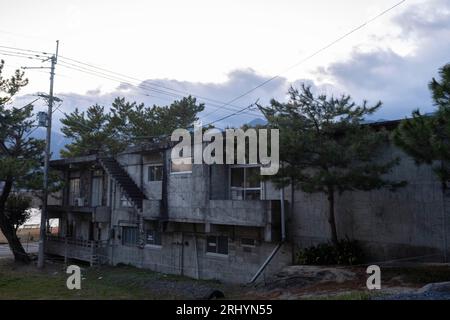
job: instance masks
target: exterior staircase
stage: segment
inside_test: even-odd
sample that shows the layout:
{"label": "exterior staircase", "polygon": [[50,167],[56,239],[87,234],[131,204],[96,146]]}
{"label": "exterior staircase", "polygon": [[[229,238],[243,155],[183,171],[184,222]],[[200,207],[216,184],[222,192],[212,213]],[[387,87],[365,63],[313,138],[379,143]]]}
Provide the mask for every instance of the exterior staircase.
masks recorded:
{"label": "exterior staircase", "polygon": [[131,201],[134,206],[139,213],[142,214],[143,206],[143,200],[147,198],[142,191],[134,181],[117,161],[113,158],[100,158],[99,161],[101,165],[104,169],[116,182],[120,186],[121,190],[125,193],[129,201]]}

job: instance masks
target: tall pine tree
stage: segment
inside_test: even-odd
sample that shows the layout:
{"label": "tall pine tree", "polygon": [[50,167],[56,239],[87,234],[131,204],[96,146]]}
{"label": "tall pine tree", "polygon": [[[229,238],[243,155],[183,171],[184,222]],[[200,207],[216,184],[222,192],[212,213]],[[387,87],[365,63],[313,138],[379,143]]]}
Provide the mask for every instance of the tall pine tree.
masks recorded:
{"label": "tall pine tree", "polygon": [[101,153],[113,155],[124,150],[127,146],[144,141],[156,142],[160,136],[170,135],[172,131],[178,128],[189,128],[198,118],[198,113],[204,110],[204,104],[198,103],[194,97],[188,96],[174,102],[167,106],[147,106],[127,101],[123,98],[116,98],[111,107],[110,111],[106,112],[104,107],[97,105],[90,106],[85,112],[81,112],[77,109],[61,120],[63,126],[61,130],[67,138],[73,139],[71,143],[67,145],[65,149],[61,151],[61,156],[66,157],[81,156],[96,153]]}
{"label": "tall pine tree", "polygon": [[328,202],[328,220],[331,232],[331,239],[334,244],[338,244],[339,235],[336,225],[335,199],[337,195],[347,191],[360,190],[367,191],[384,187],[390,187],[394,188],[402,184],[384,179],[383,175],[387,173],[399,162],[398,158],[383,162],[377,157],[388,142],[388,134],[382,130],[375,130],[369,126],[363,124],[365,117],[372,114],[381,107],[381,101],[373,106],[368,106],[366,100],[360,107],[351,101],[350,95],[337,98],[321,95],[315,96],[312,92],[310,87],[303,85],[300,90],[291,88],[289,92],[290,99],[286,104],[273,100],[268,107],[259,107],[267,119],[269,127],[280,129],[280,160],[282,165],[278,174],[272,178],[279,186],[286,185],[292,183],[294,187],[308,193],[322,193],[326,195]]}
{"label": "tall pine tree", "polygon": [[450,64],[446,64],[439,71],[440,80],[433,78],[429,84],[429,88],[432,93],[433,102],[437,109],[433,114],[424,115],[418,110],[413,111],[411,118],[402,121],[394,133],[394,140],[406,153],[413,157],[418,164],[427,164],[432,165],[434,170],[441,182],[443,189],[447,189],[447,181],[450,180],[450,169],[449,165],[450,159]]}
{"label": "tall pine tree", "polygon": [[[23,107],[7,106],[6,104],[11,101],[21,88],[27,85],[28,81],[24,76],[24,73],[17,70],[14,75],[9,78],[5,79],[2,73],[4,65],[4,61],[0,61],[0,98],[0,228],[7,240],[16,261],[29,262],[29,258],[19,240],[16,234],[16,229],[17,219],[11,217],[11,201],[7,207],[8,201],[12,193],[15,189],[19,190],[22,188],[32,188],[29,183],[35,180],[34,176],[41,171],[41,164],[43,160],[44,141],[35,139],[29,135],[34,128],[34,121],[32,118],[33,105],[28,105]],[[42,180],[41,180],[38,188],[42,188]]]}

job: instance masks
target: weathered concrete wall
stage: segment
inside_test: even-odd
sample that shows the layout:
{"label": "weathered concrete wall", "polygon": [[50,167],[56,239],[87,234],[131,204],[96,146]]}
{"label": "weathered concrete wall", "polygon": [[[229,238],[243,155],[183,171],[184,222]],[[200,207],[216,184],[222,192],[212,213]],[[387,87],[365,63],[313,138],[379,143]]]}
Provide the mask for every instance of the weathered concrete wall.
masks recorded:
{"label": "weathered concrete wall", "polygon": [[137,186],[143,188],[143,180],[142,169],[143,171],[142,162],[142,156],[139,154],[119,154],[116,159],[121,166],[126,170],[129,176],[133,179]]}
{"label": "weathered concrete wall", "polygon": [[[401,158],[401,163],[386,177],[392,180],[399,181],[407,181],[408,185],[394,192],[384,189],[367,192],[346,192],[336,198],[336,212],[337,228],[339,236],[360,240],[365,247],[369,259],[375,261],[436,254],[431,260],[441,260],[444,246],[444,235],[450,233],[450,211],[444,212],[444,200],[441,185],[430,166],[417,166],[412,159],[396,148],[392,146],[383,151],[382,159],[391,159],[397,156]],[[289,224],[293,242],[297,247],[304,247],[330,240],[330,230],[328,222],[328,203],[326,197],[322,194],[308,194],[298,191],[295,195],[295,209]],[[444,218],[448,223],[444,229]]]}
{"label": "weathered concrete wall", "polygon": [[[162,246],[147,246],[142,249],[135,246],[123,246],[117,240],[114,246],[113,264],[124,263],[130,263],[138,267],[148,268],[155,271],[186,276],[203,279],[217,279],[228,282],[236,282],[245,283],[249,281],[270,254],[276,245],[275,243],[267,243],[262,240],[260,230],[256,228],[250,228],[245,231],[240,228],[231,233],[231,229],[222,228],[220,232],[215,230],[214,234],[227,235],[229,239],[228,248],[228,255],[219,255],[206,252],[206,238],[207,234],[198,232],[173,230],[163,233],[162,240]],[[261,279],[268,275],[291,263],[291,249],[287,245],[281,248],[268,267],[261,276]],[[241,237],[254,237],[258,237],[254,247],[246,247],[241,244]],[[186,223],[181,229],[189,230]]]}
{"label": "weathered concrete wall", "polygon": [[143,177],[143,188],[146,195],[150,200],[162,200],[162,181],[148,181],[148,175],[149,165],[162,165],[163,160],[162,156],[159,152],[154,154],[143,155],[143,171],[142,169]]}

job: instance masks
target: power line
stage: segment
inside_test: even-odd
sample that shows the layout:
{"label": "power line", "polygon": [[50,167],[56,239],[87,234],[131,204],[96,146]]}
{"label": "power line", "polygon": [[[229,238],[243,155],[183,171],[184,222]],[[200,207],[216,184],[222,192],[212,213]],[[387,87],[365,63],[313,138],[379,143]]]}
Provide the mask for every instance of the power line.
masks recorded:
{"label": "power line", "polygon": [[[191,95],[201,99],[215,103],[223,104],[224,102],[222,101],[203,96],[194,93],[181,90],[162,85],[153,81],[145,80],[140,79],[110,70],[87,63],[71,58],[60,56],[64,60],[68,60],[80,64],[93,68],[123,77],[137,81],[141,83],[144,82],[149,86],[153,86],[172,91],[180,93],[184,95]],[[242,106],[236,106],[229,104],[229,106],[238,109]]]}
{"label": "power line", "polygon": [[41,60],[41,59],[34,56],[29,55],[31,56],[22,55],[6,52],[4,52],[0,51],[0,55],[15,57],[29,59],[34,59]]}
{"label": "power line", "polygon": [[[100,73],[104,77],[108,77],[107,79],[114,81],[118,81],[129,84],[133,86],[139,87],[145,90],[148,90],[173,97],[182,97],[184,96],[176,93],[177,92],[186,95],[190,95],[209,102],[204,104],[208,107],[213,107],[217,109],[216,111],[224,109],[233,112],[238,110],[241,111],[242,107],[207,97],[193,93],[164,86],[157,83],[146,80],[144,81],[131,76],[126,75],[87,63],[68,57],[61,56],[58,58],[62,59],[66,65],[60,64],[67,68],[70,66],[78,71],[88,73],[95,76],[99,76]],[[48,53],[35,50],[6,46],[0,46],[0,47],[34,53],[40,53],[48,55]],[[122,79],[118,80],[116,76],[114,80],[111,75],[109,73],[130,79],[140,82],[140,84],[136,85]],[[242,115],[247,115],[255,117],[261,116],[261,114],[254,112],[242,112]],[[71,61],[92,68],[107,72],[107,73],[101,72],[68,62],[63,60],[66,60]],[[167,90],[174,91],[172,92],[165,91]]]}
{"label": "power line", "polygon": [[30,56],[35,57],[37,56],[42,57],[41,55],[33,53],[27,53],[15,50],[4,49],[0,49],[0,51],[6,53],[10,54],[14,54],[24,56]]}
{"label": "power line", "polygon": [[[390,11],[404,3],[407,0],[402,0],[370,19],[359,25],[343,35],[339,37],[323,47],[322,47],[303,59],[285,69],[280,73],[262,82],[256,86],[231,100],[221,105],[216,110],[204,116],[206,117],[225,107],[230,106],[234,102],[251,93],[270,82],[278,78],[286,72],[302,64],[317,55],[366,26]],[[139,81],[138,79],[121,74],[102,68],[98,67],[67,57],[62,57],[63,61],[65,59],[71,61],[104,71],[122,76]],[[243,112],[251,108],[254,104],[248,106],[237,110],[230,114],[210,122],[204,126],[208,126],[212,124],[226,119],[239,114],[243,114]],[[40,52],[33,50],[16,48],[12,47],[0,46],[1,47],[11,49],[28,51],[29,52]],[[100,76],[98,74],[94,74],[95,70],[86,71],[86,67],[84,71],[77,70],[83,72],[90,73],[96,76]],[[156,91],[156,92],[168,95],[176,95],[162,90]],[[160,87],[169,90],[177,92],[178,90],[158,85]],[[114,79],[109,76],[110,80],[126,83],[125,81]],[[155,89],[146,88],[149,90],[155,91]],[[107,77],[104,74],[103,77]],[[132,84],[130,85],[137,86]]]}
{"label": "power line", "polygon": [[2,48],[16,50],[23,51],[33,53],[43,54],[46,55],[51,56],[51,54],[43,51],[39,51],[35,50],[27,49],[20,48],[8,46],[0,45],[0,48]]}
{"label": "power line", "polygon": [[[141,89],[147,91],[155,92],[175,98],[181,98],[184,96],[174,93],[165,91],[161,89],[157,89],[153,88],[141,83],[139,84],[135,84],[121,78],[109,75],[105,73],[92,70],[80,66],[76,66],[72,64],[68,64],[67,62],[60,62],[60,65],[66,68],[85,73],[98,77],[121,83],[127,84]],[[260,114],[254,113],[253,114],[248,112],[249,113],[243,113],[243,115],[255,117],[260,116]],[[206,106],[220,107],[219,105],[211,103],[207,103]],[[226,109],[230,111],[237,111],[234,109],[230,109],[225,107],[222,109]],[[150,96],[149,94],[143,94],[146,96]],[[198,95],[197,97],[201,99]]]}
{"label": "power line", "polygon": [[[278,78],[283,74],[292,69],[302,64],[335,44],[359,30],[366,26],[372,22],[407,1],[403,0],[383,11],[374,17],[370,19],[358,26],[321,48],[311,54],[303,59],[292,65],[287,68],[280,73],[264,81],[251,89],[231,100],[226,104],[224,106],[228,104],[228,103],[232,103],[238,100],[254,91],[272,81]],[[226,119],[237,114],[238,112],[214,121],[212,123]],[[243,111],[251,106],[244,108],[243,107]],[[209,115],[213,114],[215,111],[209,114]]]}

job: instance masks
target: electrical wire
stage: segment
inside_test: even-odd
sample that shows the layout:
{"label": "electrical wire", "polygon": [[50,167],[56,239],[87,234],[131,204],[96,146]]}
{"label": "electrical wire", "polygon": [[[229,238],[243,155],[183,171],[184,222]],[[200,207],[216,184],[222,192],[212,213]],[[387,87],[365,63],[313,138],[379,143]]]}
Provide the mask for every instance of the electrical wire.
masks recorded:
{"label": "electrical wire", "polygon": [[[78,66],[74,66],[73,64],[69,64],[66,62],[62,62],[60,61],[59,65],[65,68],[89,74],[93,76],[102,78],[121,83],[130,85],[134,87],[139,88],[145,91],[149,91],[165,95],[172,97],[176,99],[179,98],[183,98],[183,96],[179,94],[173,93],[158,89],[153,88],[141,83],[139,84],[135,84],[120,78],[103,73]],[[242,114],[253,117],[261,116],[260,114],[247,112]],[[212,103],[207,103],[208,106],[220,107],[219,105]],[[223,109],[227,109],[230,111],[235,111],[235,109],[225,108]],[[152,95],[144,94],[146,96],[150,96]]]}
{"label": "electrical wire", "polygon": [[[283,74],[300,65],[317,55],[349,36],[357,31],[361,29],[390,11],[407,1],[403,0],[383,11],[374,17],[368,20],[341,36],[334,40],[328,44],[322,47],[303,59],[292,65],[287,68],[280,73],[262,82],[256,86],[249,90],[241,94],[227,103],[232,103],[253,92],[259,88],[274,80],[278,78]],[[238,112],[230,115],[213,121],[212,123],[218,122],[238,114],[240,113]],[[250,107],[248,107],[241,109],[244,110]],[[208,115],[206,116],[213,114],[215,111]]]}
{"label": "electrical wire", "polygon": [[[150,86],[158,87],[162,89],[168,90],[180,93],[184,96],[187,95],[191,95],[198,98],[203,100],[208,101],[215,103],[223,104],[224,102],[222,101],[203,96],[194,93],[181,90],[162,85],[153,81],[140,79],[120,73],[113,71],[84,62],[76,59],[60,56],[63,60],[67,60],[83,65],[106,72],[137,81],[141,83],[144,82]],[[239,106],[231,105],[229,106],[237,109],[242,108]]]}

